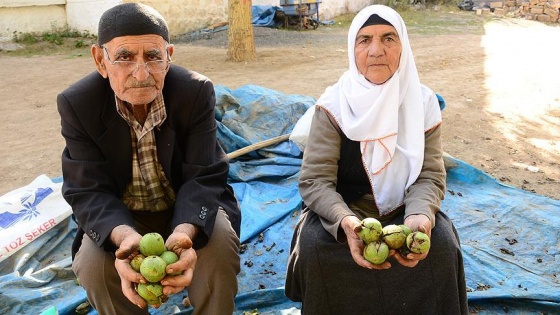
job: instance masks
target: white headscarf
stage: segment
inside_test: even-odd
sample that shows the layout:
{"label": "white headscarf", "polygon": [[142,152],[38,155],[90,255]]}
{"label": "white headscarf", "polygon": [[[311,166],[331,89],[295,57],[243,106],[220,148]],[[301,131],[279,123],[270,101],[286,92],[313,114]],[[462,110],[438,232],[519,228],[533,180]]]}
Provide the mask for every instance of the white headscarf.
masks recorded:
{"label": "white headscarf", "polygon": [[[359,141],[364,165],[370,181],[377,205],[382,215],[388,213],[403,204],[405,191],[417,179],[422,167],[424,155],[425,130],[442,121],[440,111],[425,116],[422,90],[404,22],[398,13],[389,7],[381,5],[373,5],[365,8],[356,15],[349,29],[348,42],[349,69],[344,73],[336,84],[327,88],[317,102],[317,106],[325,108],[335,119],[346,136],[353,141]],[[399,66],[395,74],[383,84],[377,85],[370,82],[358,71],[354,54],[356,35],[364,23],[374,13],[391,23],[398,33],[402,47]]]}

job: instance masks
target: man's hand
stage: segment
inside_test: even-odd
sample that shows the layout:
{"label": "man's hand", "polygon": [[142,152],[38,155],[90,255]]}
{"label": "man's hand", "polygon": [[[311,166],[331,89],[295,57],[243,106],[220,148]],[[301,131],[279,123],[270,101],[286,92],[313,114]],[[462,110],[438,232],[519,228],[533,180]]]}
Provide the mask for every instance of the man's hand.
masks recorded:
{"label": "man's hand", "polygon": [[[418,215],[411,215],[406,218],[404,224],[408,226],[412,231],[420,231],[431,237],[431,223],[428,217],[419,213]],[[415,267],[419,261],[425,259],[427,256],[429,251],[422,254],[410,253],[406,255],[406,258],[399,253],[395,253],[394,258],[402,265],[408,267]]]}
{"label": "man's hand", "polygon": [[146,283],[145,278],[139,273],[132,269],[130,262],[135,256],[139,254],[139,243],[142,237],[139,233],[135,231],[132,227],[122,225],[114,228],[110,237],[112,242],[118,247],[116,251],[115,267],[121,280],[122,293],[134,304],[141,308],[147,308],[147,302],[137,294],[135,287],[137,283]]}
{"label": "man's hand", "polygon": [[[178,255],[179,259],[178,261],[167,266],[166,270],[167,276],[161,280],[161,284],[164,286],[163,291],[164,294],[169,295],[180,292],[191,283],[197,259],[196,251],[192,247],[194,238],[198,232],[198,228],[196,226],[189,224],[181,224],[175,228],[173,232],[166,241],[165,245],[167,249],[174,252]],[[176,275],[171,275],[175,273],[179,273]]]}
{"label": "man's hand", "polygon": [[[359,265],[365,268],[372,269],[378,269],[378,270],[391,268],[391,264],[387,261],[386,261],[381,264],[377,265],[373,264],[368,261],[363,257],[364,243],[360,238],[357,233],[361,230],[361,221],[357,217],[353,216],[347,216],[341,221],[341,225],[346,235],[351,254],[355,262]],[[394,254],[393,249],[390,253],[390,255]]]}

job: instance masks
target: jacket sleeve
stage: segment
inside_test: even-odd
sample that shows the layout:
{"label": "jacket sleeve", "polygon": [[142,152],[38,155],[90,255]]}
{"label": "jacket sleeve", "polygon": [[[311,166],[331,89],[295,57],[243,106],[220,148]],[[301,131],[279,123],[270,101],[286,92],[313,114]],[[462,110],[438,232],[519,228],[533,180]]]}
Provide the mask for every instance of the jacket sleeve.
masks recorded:
{"label": "jacket sleeve", "polygon": [[344,201],[340,194],[336,192],[338,165],[340,154],[341,137],[339,130],[329,118],[328,114],[317,105],[311,125],[311,128],[305,149],[299,180],[299,190],[304,202],[310,209],[318,214],[325,229],[338,240],[344,241],[347,238],[339,233],[343,233],[339,227],[340,223],[344,217],[353,214]]}
{"label": "jacket sleeve", "polygon": [[[81,228],[99,247],[103,247],[107,250],[114,250],[114,245],[107,240],[113,228],[122,224],[133,226],[133,220],[129,212],[116,193],[119,189],[116,182],[112,177],[113,173],[109,162],[89,132],[82,119],[84,115],[78,115],[68,98],[62,93],[57,96],[57,105],[61,120],[61,131],[66,143],[62,156],[62,166],[63,180],[62,193],[65,199],[71,206],[76,220]],[[96,119],[90,115],[89,119]]]}
{"label": "jacket sleeve", "polygon": [[[195,240],[195,247],[200,247],[206,244],[213,231],[215,219],[221,202],[222,195],[227,194],[227,179],[229,168],[228,158],[218,143],[216,134],[217,126],[214,114],[215,104],[215,94],[214,87],[211,81],[204,78],[202,84],[196,85],[197,90],[192,92],[195,98],[191,108],[192,112],[186,126],[176,126],[175,130],[181,133],[178,138],[182,159],[181,169],[182,175],[181,185],[178,189],[172,224],[172,228],[183,223],[189,223],[199,226],[201,231]],[[191,84],[190,89],[194,88]]]}

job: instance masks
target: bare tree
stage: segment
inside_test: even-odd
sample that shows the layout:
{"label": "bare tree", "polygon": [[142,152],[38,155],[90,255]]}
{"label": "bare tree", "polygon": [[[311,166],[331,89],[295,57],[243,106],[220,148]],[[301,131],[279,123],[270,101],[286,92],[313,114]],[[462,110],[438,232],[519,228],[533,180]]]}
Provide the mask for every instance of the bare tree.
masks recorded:
{"label": "bare tree", "polygon": [[254,40],[254,36],[251,11],[252,5],[252,0],[228,0],[228,17],[229,21],[228,32],[228,59],[238,62],[239,61],[251,61],[256,59],[256,54]]}

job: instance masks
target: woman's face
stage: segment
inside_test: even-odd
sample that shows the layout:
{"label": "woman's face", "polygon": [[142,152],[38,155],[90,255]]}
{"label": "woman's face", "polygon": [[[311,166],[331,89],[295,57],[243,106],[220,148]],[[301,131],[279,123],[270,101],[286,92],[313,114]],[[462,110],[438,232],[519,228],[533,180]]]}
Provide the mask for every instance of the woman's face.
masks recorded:
{"label": "woman's face", "polygon": [[392,25],[372,25],[361,28],[356,37],[354,52],[355,60],[358,71],[369,81],[375,84],[381,84],[387,81],[398,69],[402,47],[397,31]]}

